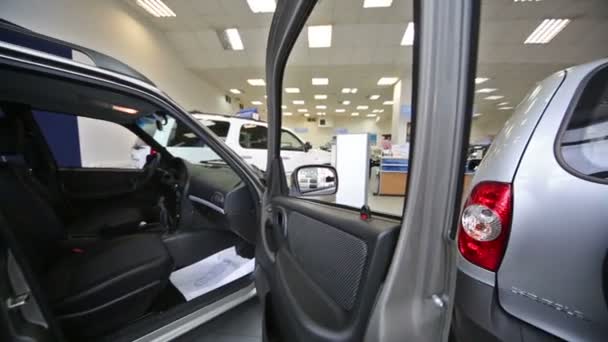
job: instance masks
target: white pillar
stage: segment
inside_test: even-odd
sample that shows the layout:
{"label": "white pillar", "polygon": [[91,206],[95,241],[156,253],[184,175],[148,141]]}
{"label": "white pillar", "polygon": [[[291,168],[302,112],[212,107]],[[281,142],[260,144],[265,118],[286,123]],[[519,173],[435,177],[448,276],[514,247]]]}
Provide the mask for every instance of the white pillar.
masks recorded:
{"label": "white pillar", "polygon": [[392,140],[393,144],[406,144],[407,125],[411,120],[411,80],[403,78],[403,79],[396,83],[393,88],[392,124],[391,130],[392,134]]}

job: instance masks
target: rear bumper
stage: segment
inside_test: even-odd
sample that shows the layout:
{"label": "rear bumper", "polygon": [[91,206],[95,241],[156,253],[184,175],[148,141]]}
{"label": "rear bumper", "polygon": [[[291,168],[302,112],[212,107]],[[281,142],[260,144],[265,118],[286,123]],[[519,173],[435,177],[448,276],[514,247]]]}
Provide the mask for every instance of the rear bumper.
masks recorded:
{"label": "rear bumper", "polygon": [[534,327],[506,313],[499,305],[494,287],[481,282],[459,270],[457,277],[457,281],[452,329],[453,336],[457,342],[476,341],[523,341],[527,342],[558,341],[556,337]]}

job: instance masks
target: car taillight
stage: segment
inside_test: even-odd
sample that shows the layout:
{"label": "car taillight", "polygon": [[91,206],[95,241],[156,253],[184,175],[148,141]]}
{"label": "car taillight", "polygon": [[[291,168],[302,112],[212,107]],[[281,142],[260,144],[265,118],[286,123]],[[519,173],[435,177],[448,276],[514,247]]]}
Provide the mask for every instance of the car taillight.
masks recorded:
{"label": "car taillight", "polygon": [[480,182],[471,192],[465,204],[461,217],[458,238],[458,248],[464,258],[476,265],[494,272],[498,270],[504,254],[508,240],[512,214],[512,187],[509,183],[489,182]]}

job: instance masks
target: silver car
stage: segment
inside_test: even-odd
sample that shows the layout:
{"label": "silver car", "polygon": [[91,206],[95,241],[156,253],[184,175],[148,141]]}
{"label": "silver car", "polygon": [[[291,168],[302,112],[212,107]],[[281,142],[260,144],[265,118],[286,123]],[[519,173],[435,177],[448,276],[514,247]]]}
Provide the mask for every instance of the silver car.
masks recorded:
{"label": "silver car", "polygon": [[572,341],[599,341],[608,339],[608,208],[608,59],[562,70],[550,76],[530,91],[496,138],[474,177],[472,188],[462,211],[458,236],[459,262],[453,328],[454,337],[459,341],[483,340],[534,341],[561,339]]}

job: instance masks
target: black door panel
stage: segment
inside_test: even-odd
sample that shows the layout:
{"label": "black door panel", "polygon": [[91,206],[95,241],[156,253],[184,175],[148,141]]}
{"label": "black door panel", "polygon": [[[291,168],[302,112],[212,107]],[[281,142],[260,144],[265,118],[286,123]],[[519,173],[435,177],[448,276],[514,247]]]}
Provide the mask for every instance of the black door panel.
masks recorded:
{"label": "black door panel", "polygon": [[[273,219],[267,226],[273,231],[266,235],[266,239],[273,239],[276,246],[273,263],[266,264],[273,270],[266,272],[272,293],[269,302],[271,307],[266,307],[266,317],[280,323],[276,324],[280,339],[294,341],[357,341],[363,333],[376,296],[387,270],[397,237],[400,222],[381,218],[374,218],[369,221],[361,220],[357,212],[295,198],[281,196],[272,199],[272,212],[285,216],[280,220]],[[268,338],[272,340],[272,332],[267,332]]]}

